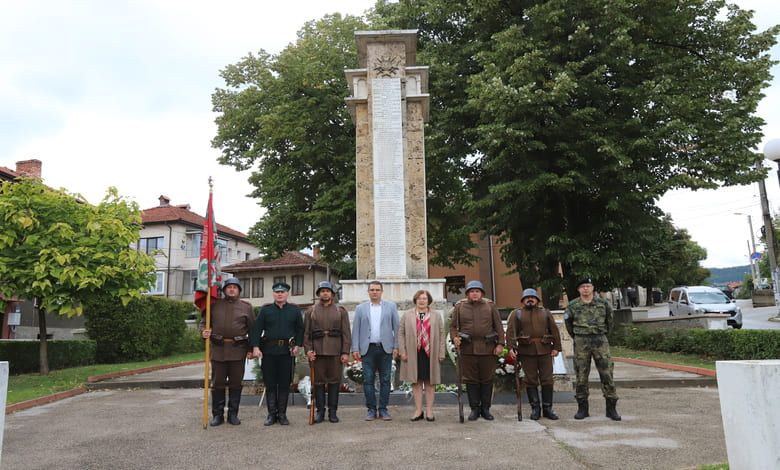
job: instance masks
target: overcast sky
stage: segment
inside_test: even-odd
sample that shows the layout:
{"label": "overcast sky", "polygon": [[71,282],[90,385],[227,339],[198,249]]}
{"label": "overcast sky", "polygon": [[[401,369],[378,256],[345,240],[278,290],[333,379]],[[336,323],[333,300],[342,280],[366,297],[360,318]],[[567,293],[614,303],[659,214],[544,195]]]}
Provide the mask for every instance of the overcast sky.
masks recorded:
{"label": "overcast sky", "polygon": [[[262,215],[256,200],[245,197],[254,189],[246,182],[250,172],[240,173],[215,161],[220,152],[209,145],[216,132],[210,98],[215,88],[224,86],[218,71],[260,48],[274,54],[296,39],[296,34],[305,22],[333,12],[359,15],[374,4],[373,0],[299,0],[283,2],[258,1],[100,0],[0,0],[0,165],[15,169],[15,162],[35,158],[42,161],[45,183],[81,194],[91,203],[99,203],[109,186],[116,186],[120,194],[137,202],[142,209],[156,206],[160,195],[170,196],[172,204],[190,204],[195,212],[203,215],[208,197],[208,176],[213,177],[216,221],[245,233]],[[680,191],[667,195],[659,203],[671,215],[676,226],[688,229],[694,240],[707,249],[706,268],[748,264],[747,240],[750,236],[746,217],[733,212],[750,213],[756,234],[762,221],[757,185],[713,191]],[[780,78],[774,80],[757,112],[766,120],[764,143],[780,136]],[[780,21],[780,3],[775,0],[739,0],[737,5],[758,11],[754,20],[761,31]],[[780,200],[780,189],[774,163],[766,162],[774,168],[766,182],[773,213]],[[780,47],[774,46],[772,57],[780,61]],[[780,67],[774,67],[773,75],[780,77]]]}

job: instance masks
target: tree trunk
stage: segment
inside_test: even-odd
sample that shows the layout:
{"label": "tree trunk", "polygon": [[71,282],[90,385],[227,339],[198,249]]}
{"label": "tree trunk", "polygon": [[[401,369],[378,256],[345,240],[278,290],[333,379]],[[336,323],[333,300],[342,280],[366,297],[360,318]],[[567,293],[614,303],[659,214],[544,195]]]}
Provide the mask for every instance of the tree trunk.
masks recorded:
{"label": "tree trunk", "polygon": [[47,352],[47,336],[46,325],[45,310],[38,307],[39,302],[37,298],[34,301],[34,310],[37,310],[39,322],[39,358],[40,366],[39,373],[44,376],[49,374],[49,368]]}

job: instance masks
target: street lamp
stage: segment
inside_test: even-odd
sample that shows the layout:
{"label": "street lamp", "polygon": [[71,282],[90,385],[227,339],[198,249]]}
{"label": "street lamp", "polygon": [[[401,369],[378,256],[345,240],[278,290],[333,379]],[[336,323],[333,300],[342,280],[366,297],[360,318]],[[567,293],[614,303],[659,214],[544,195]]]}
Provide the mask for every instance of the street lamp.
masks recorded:
{"label": "street lamp", "polygon": [[[769,208],[765,185],[763,180],[760,180],[759,185],[767,246],[774,287],[774,294],[776,306],[780,309],[780,272],[778,272],[777,258],[775,252],[775,248],[774,231]],[[773,139],[764,145],[764,156],[770,160],[780,163],[780,139]],[[780,183],[780,167],[778,170],[778,178]]]}
{"label": "street lamp", "polygon": [[[750,265],[753,284],[754,289],[758,288],[759,281],[760,275],[758,265],[758,260],[754,259],[753,255],[756,251],[755,238],[752,224],[752,220],[751,215],[739,212],[735,212],[734,215],[746,215],[748,219],[749,226],[751,238],[748,242],[748,256]],[[752,241],[752,249],[751,247],[751,239]]]}

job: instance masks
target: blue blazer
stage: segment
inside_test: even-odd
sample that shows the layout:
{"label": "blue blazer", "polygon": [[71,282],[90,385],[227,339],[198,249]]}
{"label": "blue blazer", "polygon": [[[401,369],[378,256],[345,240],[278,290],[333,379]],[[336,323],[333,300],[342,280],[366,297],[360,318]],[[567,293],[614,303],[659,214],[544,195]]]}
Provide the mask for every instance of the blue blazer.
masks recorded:
{"label": "blue blazer", "polygon": [[[388,354],[392,354],[393,350],[398,348],[398,343],[399,317],[396,304],[392,302],[381,300],[382,313],[381,314],[381,330],[380,335],[381,341],[384,351]],[[352,339],[351,352],[359,351],[362,356],[367,354],[370,342],[370,302],[366,302],[357,306],[353,320],[352,333]]]}

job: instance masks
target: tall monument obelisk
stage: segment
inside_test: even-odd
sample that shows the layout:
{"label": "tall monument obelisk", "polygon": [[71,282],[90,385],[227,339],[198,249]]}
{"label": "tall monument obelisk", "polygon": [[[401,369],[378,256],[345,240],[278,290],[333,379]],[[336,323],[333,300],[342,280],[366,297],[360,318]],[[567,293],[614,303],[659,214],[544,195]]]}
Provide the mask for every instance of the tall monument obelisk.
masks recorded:
{"label": "tall monument obelisk", "polygon": [[444,297],[444,280],[428,280],[428,267],[425,174],[424,126],[429,114],[428,67],[416,66],[416,30],[392,30],[388,31],[359,31],[355,33],[360,68],[345,71],[352,95],[346,99],[356,130],[357,240],[357,281],[342,281],[344,302],[366,300],[366,281],[380,279],[385,286],[385,298],[398,302],[409,301],[418,288],[429,290],[438,301]]}

